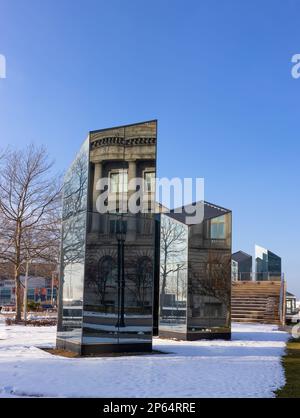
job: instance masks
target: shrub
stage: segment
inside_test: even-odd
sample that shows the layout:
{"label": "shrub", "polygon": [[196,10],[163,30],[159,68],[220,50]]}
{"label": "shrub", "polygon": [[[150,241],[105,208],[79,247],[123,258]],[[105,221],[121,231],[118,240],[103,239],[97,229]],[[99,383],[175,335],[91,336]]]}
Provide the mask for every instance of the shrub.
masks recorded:
{"label": "shrub", "polygon": [[29,301],[27,304],[27,309],[30,311],[38,311],[40,307],[40,303],[35,302],[33,301]]}
{"label": "shrub", "polygon": [[6,325],[10,326],[13,325],[17,325],[36,326],[38,327],[43,326],[53,326],[57,325],[57,319],[53,318],[54,319],[39,319],[27,320],[25,325],[25,320],[17,321],[13,318],[6,318],[5,321]]}

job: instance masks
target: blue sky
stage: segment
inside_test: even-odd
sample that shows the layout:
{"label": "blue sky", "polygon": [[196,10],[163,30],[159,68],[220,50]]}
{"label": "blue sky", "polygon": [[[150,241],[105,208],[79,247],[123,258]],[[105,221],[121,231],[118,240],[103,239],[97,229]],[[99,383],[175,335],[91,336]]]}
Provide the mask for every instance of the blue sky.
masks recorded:
{"label": "blue sky", "polygon": [[158,176],[205,177],[205,199],[233,210],[233,249],[253,253],[255,243],[265,246],[282,256],[289,289],[300,295],[300,227],[298,223],[300,203],[299,142],[300,81],[291,77],[291,55],[300,53],[299,0],[186,0],[55,0],[0,0],[0,53],[7,57],[7,79],[0,79],[0,146],[23,146],[30,142],[47,145],[50,155],[55,158],[57,170],[65,170],[89,130],[157,118],[159,122]]}

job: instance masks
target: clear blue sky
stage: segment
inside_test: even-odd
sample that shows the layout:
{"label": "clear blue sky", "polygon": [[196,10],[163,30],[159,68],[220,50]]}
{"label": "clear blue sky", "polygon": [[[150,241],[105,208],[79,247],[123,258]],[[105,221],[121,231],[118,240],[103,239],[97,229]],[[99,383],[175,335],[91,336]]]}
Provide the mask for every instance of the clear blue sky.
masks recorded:
{"label": "clear blue sky", "polygon": [[207,200],[232,209],[234,220],[233,249],[253,253],[255,243],[265,246],[282,256],[289,288],[300,296],[300,226],[298,222],[300,205],[299,140],[300,81],[291,77],[291,56],[300,52],[300,36],[299,27],[300,5],[298,0],[109,0],[0,0],[0,52],[7,58],[7,79],[0,81],[0,146],[22,146],[30,142],[47,144],[58,170],[63,170],[70,162],[89,130],[159,118],[158,176],[205,177]]}

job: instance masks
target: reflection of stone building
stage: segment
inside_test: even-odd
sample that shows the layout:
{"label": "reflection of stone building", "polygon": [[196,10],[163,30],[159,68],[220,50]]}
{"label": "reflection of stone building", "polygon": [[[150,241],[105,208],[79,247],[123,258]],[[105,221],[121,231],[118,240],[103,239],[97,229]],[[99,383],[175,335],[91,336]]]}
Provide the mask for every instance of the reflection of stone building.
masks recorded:
{"label": "reflection of stone building", "polygon": [[90,133],[90,145],[91,179],[93,184],[89,190],[93,190],[92,203],[89,209],[96,213],[96,200],[100,192],[97,188],[97,181],[101,178],[109,178],[109,197],[116,197],[120,206],[119,198],[128,193],[128,198],[135,190],[128,190],[128,184],[136,178],[140,178],[144,179],[150,191],[151,185],[151,179],[155,178],[156,166],[156,121],[106,130],[95,131]]}
{"label": "reflection of stone building", "polygon": [[[87,229],[86,254],[86,269],[84,293],[85,297],[84,312],[84,324],[90,322],[90,312],[99,312],[111,317],[106,322],[114,325],[116,321],[114,315],[117,315],[118,305],[118,247],[116,237],[116,228],[121,217],[120,215],[98,215],[97,222],[99,227],[97,232],[95,225],[91,230]],[[152,306],[154,250],[154,234],[155,228],[153,216],[123,215],[121,221],[127,231],[124,248],[126,313],[130,326],[135,326],[140,320],[133,317],[140,314],[149,316],[146,321],[150,331],[152,324]]]}
{"label": "reflection of stone building", "polygon": [[[64,208],[68,209],[64,216],[63,238],[62,253],[62,273],[64,281],[62,285],[62,297],[58,338],[58,346],[85,353],[91,353],[107,351],[143,351],[152,349],[152,315],[155,219],[153,213],[143,213],[129,214],[127,210],[127,202],[141,186],[133,180],[138,177],[143,179],[142,190],[145,197],[145,207],[149,209],[155,195],[156,157],[156,120],[144,123],[91,132],[85,145],[87,151],[83,153],[86,164],[75,164],[81,162],[78,156],[66,178],[64,198]],[[71,255],[79,253],[78,261],[66,256],[63,245],[70,241]],[[104,194],[107,213],[99,213],[97,202]],[[77,288],[76,295],[68,296],[68,283],[72,283],[72,288]],[[82,215],[78,212],[85,214],[82,223],[74,220]],[[86,166],[85,175],[80,175],[80,166]],[[107,184],[99,184],[99,179],[108,178]],[[66,196],[74,194],[78,197],[70,201]],[[72,225],[70,229],[65,228],[70,221]],[[68,179],[75,185],[69,187]],[[74,190],[74,193],[67,193],[69,188]],[[112,202],[116,202],[116,208],[111,207]],[[79,183],[88,184],[82,188]]]}
{"label": "reflection of stone building", "polygon": [[181,214],[173,212],[161,215],[161,232],[160,245],[161,253],[160,258],[161,262],[160,279],[160,302],[159,335],[165,337],[172,337],[191,340],[202,338],[230,338],[230,308],[231,286],[231,212],[226,209],[204,202],[204,219],[200,222],[186,224],[187,211]]}
{"label": "reflection of stone building", "polygon": [[[107,203],[116,200],[117,212],[136,190],[129,189],[128,185],[138,178],[142,178],[149,189],[149,195],[153,200],[154,186],[156,163],[156,121],[147,123],[127,126],[106,130],[95,131],[90,133],[91,188],[92,192],[87,241],[88,255],[87,264],[89,268],[86,291],[88,295],[89,304],[93,306],[99,292],[105,306],[113,306],[117,304],[117,295],[114,288],[117,270],[116,226],[120,215],[101,215],[97,213],[96,202],[97,198],[102,191],[97,185],[98,178],[105,178],[109,180]],[[152,218],[142,216],[126,215],[123,220],[126,230],[126,257],[128,282],[135,282],[137,273],[140,278],[134,286],[129,287],[127,303],[135,305],[137,298],[140,305],[148,304],[151,312],[151,303],[153,248],[152,238],[154,233]]]}

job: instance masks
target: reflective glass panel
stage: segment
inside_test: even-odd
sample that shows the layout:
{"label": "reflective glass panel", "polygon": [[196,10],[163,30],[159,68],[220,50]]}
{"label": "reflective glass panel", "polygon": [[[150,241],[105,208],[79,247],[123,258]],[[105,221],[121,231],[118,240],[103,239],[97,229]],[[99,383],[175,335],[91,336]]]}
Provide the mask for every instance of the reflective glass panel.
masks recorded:
{"label": "reflective glass panel", "polygon": [[61,258],[60,297],[60,307],[57,338],[61,341],[60,347],[65,343],[65,348],[69,348],[69,344],[74,344],[78,345],[80,350],[81,341],[84,274],[85,247],[87,207],[89,151],[89,142],[87,139],[82,146],[76,158],[65,177],[63,191],[63,214],[62,235]]}
{"label": "reflective glass panel", "polygon": [[160,248],[160,308],[159,331],[162,336],[168,336],[169,333],[186,334],[187,306],[187,260],[188,238],[188,227],[184,224],[166,215],[161,215]]}
{"label": "reflective glass panel", "polygon": [[[192,339],[192,334],[199,334],[203,333],[209,335],[220,333],[230,333],[231,288],[231,214],[229,213],[224,216],[207,220],[202,224],[190,226],[189,233],[189,245],[188,252],[189,262],[188,281],[189,279],[188,312],[188,333]],[[213,229],[216,233],[212,234]]]}
{"label": "reflective glass panel", "polygon": [[[154,213],[130,213],[126,203],[136,190],[129,190],[128,183],[137,178],[143,179],[143,173],[148,170],[155,174],[156,166],[156,121],[138,124],[91,133],[91,150],[90,155],[91,179],[86,248],[83,327],[83,337],[82,342],[85,350],[91,352],[117,350],[116,346],[122,346],[129,351],[137,345],[143,352],[142,344],[147,344],[151,350],[153,321],[153,287],[155,240],[155,224]],[[107,202],[116,202],[116,208],[109,206],[106,213],[100,213],[95,203],[102,191],[96,188],[97,181],[100,177],[109,179]]]}
{"label": "reflective glass panel", "polygon": [[[83,344],[87,345],[108,344],[122,344],[151,343],[152,335],[152,309],[154,262],[154,219],[152,214],[137,215],[97,214],[99,230],[88,231],[87,240],[84,313],[83,330]],[[119,222],[122,222],[122,230],[118,229]]]}

